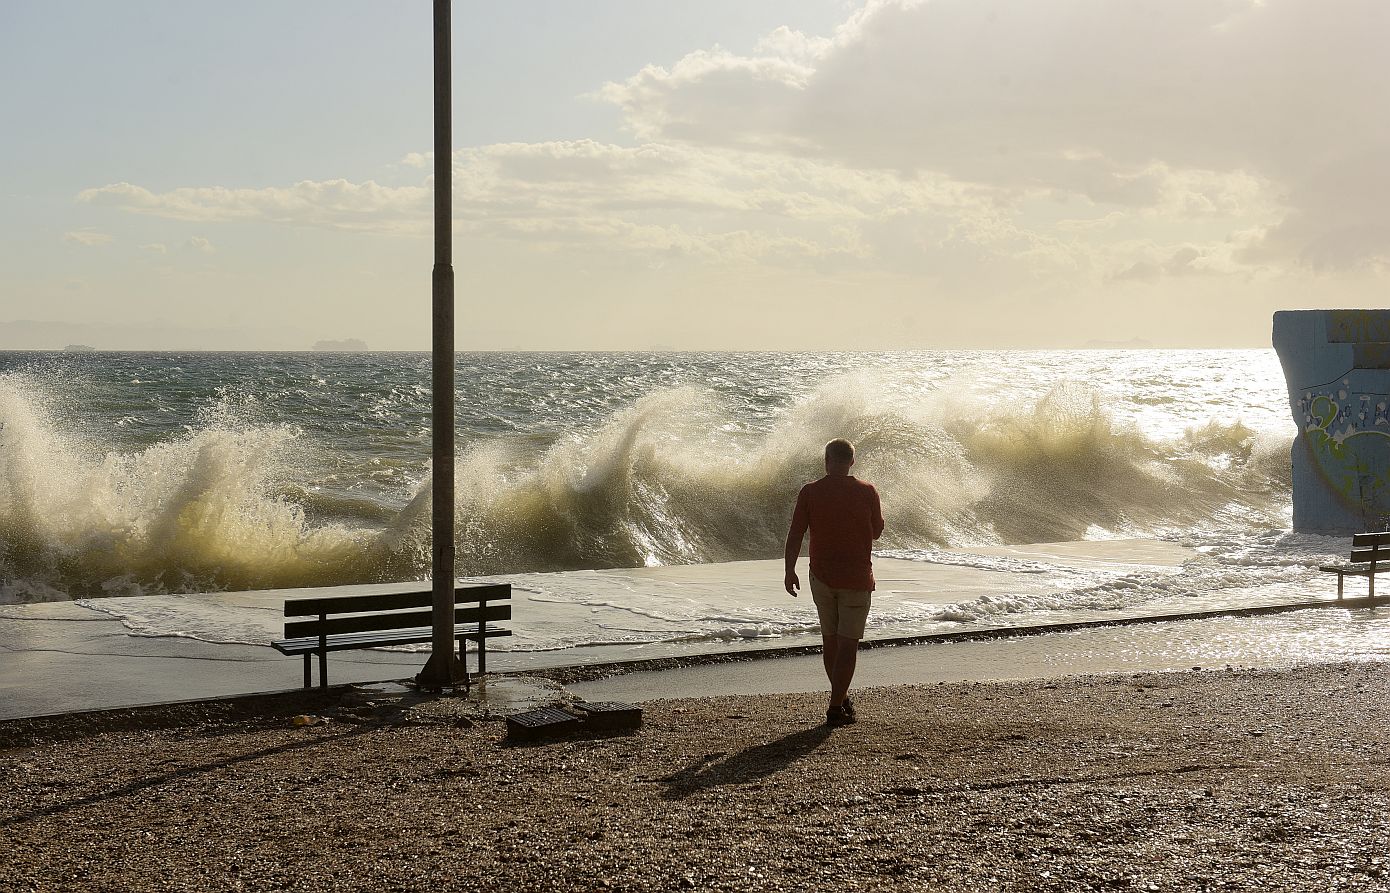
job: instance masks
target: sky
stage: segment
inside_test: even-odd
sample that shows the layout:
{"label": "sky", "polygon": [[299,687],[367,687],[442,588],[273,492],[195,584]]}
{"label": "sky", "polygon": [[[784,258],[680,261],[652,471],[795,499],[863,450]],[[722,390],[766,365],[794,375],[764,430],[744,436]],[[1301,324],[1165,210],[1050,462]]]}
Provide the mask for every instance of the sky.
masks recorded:
{"label": "sky", "polygon": [[[1134,339],[1171,347],[1266,347],[1275,309],[1386,306],[1390,298],[1390,5],[1380,0],[708,0],[698,3],[646,0],[454,0],[454,255],[458,349],[762,349],[1061,348]],[[356,338],[379,350],[429,349],[432,247],[431,4],[425,0],[241,0],[233,5],[171,0],[4,0],[0,15],[0,348],[61,347],[72,341],[119,349],[308,349],[316,340]]]}

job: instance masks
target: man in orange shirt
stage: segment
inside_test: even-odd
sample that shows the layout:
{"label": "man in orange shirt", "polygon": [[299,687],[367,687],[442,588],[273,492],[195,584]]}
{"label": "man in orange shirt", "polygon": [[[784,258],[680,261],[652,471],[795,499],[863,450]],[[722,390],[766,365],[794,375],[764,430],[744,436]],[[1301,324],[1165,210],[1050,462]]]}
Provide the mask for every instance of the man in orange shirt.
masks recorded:
{"label": "man in orange shirt", "polygon": [[785,591],[797,597],[800,584],[795,567],[805,533],[810,530],[810,586],[822,629],[824,667],[831,686],[826,724],[839,727],[856,721],[855,710],[847,695],[856,667],[858,644],[863,635],[875,584],[871,561],[872,542],[882,534],[884,526],[878,493],[872,484],[858,480],[849,473],[855,461],[853,444],[838,438],[825,445],[825,476],[804,486],[799,493],[785,546]]}

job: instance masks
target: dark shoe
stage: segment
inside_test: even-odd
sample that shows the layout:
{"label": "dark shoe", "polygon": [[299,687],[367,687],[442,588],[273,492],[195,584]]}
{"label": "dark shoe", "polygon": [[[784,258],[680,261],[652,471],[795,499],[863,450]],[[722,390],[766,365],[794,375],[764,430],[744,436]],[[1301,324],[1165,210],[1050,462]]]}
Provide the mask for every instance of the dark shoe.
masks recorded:
{"label": "dark shoe", "polygon": [[850,698],[846,697],[843,701],[842,708],[851,723],[857,722],[857,712]]}
{"label": "dark shoe", "polygon": [[826,716],[826,725],[833,727],[845,726],[856,722],[855,717],[851,714],[846,712],[842,707],[832,706],[827,709]]}

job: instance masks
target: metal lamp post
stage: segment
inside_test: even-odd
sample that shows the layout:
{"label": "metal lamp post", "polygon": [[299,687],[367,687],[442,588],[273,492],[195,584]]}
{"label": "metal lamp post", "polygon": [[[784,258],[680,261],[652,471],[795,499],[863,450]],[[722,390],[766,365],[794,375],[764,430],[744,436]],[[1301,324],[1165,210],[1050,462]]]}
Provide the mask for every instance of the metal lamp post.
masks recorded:
{"label": "metal lamp post", "polygon": [[455,652],[454,623],[455,524],[454,519],[454,456],[455,398],[454,289],[452,262],[451,37],[451,0],[433,0],[435,218],[432,284],[432,582],[433,603],[431,656],[416,680],[422,688],[438,690],[465,680],[467,670]]}

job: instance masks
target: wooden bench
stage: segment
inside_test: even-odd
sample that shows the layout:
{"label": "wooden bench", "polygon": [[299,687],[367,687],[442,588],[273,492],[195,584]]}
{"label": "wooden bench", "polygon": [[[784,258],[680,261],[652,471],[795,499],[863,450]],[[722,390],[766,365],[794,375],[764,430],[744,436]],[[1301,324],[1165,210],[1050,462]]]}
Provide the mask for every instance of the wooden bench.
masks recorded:
{"label": "wooden bench", "polygon": [[[312,687],[311,664],[314,654],[319,658],[320,687],[327,687],[327,654],[332,651],[432,642],[433,593],[428,589],[416,592],[318,597],[287,600],[283,612],[287,618],[311,617],[315,619],[285,622],[283,639],[270,644],[284,655],[303,655],[304,688]],[[511,630],[490,624],[511,619],[511,584],[458,586],[455,590],[455,638],[459,644],[459,656],[467,671],[466,642],[472,639],[478,646],[478,674],[486,673],[486,639],[512,635]]]}
{"label": "wooden bench", "polygon": [[1353,535],[1349,563],[1345,565],[1321,566],[1319,570],[1337,574],[1337,600],[1343,599],[1343,585],[1345,576],[1364,576],[1368,578],[1369,584],[1368,597],[1374,597],[1374,581],[1378,566],[1378,562],[1390,559],[1390,531],[1380,533],[1365,533]]}

